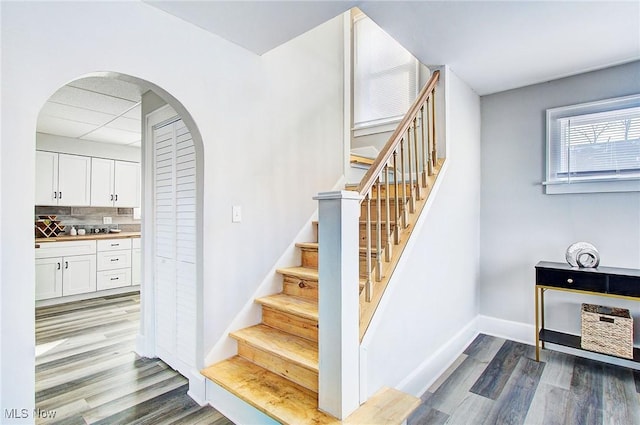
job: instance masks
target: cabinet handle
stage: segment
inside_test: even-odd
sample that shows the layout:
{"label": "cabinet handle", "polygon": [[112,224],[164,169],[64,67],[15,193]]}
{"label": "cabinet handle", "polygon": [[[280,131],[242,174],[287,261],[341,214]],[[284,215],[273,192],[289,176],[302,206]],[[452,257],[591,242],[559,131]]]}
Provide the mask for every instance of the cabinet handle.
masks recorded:
{"label": "cabinet handle", "polygon": [[118,201],[118,196],[116,193],[115,197],[115,201]]}
{"label": "cabinet handle", "polygon": [[571,284],[575,281],[571,278],[568,278],[567,281],[568,284]]}
{"label": "cabinet handle", "polygon": [[57,193],[59,192],[55,191],[54,192],[54,199],[57,199]]}
{"label": "cabinet handle", "polygon": [[118,261],[120,260],[118,258],[114,258],[109,261],[113,262]]}
{"label": "cabinet handle", "polygon": [[57,264],[57,270],[60,270],[61,268],[61,264],[59,261]]}
{"label": "cabinet handle", "polygon": [[65,261],[65,269],[68,269],[68,261]]}
{"label": "cabinet handle", "polygon": [[111,281],[118,280],[119,280],[119,277],[114,277],[110,278]]}
{"label": "cabinet handle", "polygon": [[59,195],[59,199],[62,199],[62,193],[60,190]]}
{"label": "cabinet handle", "polygon": [[117,244],[112,244],[109,246],[114,247],[115,247],[119,246],[119,243],[115,243]]}
{"label": "cabinet handle", "polygon": [[110,199],[112,201],[114,200],[114,196],[112,193]]}

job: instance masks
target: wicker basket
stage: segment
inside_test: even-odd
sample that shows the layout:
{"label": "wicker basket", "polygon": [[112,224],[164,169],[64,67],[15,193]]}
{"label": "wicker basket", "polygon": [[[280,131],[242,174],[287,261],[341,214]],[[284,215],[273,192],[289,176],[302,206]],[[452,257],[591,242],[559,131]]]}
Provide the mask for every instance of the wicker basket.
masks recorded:
{"label": "wicker basket", "polygon": [[633,359],[633,320],[630,315],[629,310],[619,308],[599,306],[590,304],[582,304],[581,323],[582,332],[581,345],[583,349],[630,359]]}

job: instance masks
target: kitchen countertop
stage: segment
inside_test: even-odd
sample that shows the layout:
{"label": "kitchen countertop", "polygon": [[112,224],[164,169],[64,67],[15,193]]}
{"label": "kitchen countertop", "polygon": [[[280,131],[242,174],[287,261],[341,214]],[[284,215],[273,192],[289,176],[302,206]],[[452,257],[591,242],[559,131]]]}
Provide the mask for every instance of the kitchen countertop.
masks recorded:
{"label": "kitchen countertop", "polygon": [[78,235],[77,236],[65,235],[55,237],[45,238],[35,238],[35,243],[40,244],[38,243],[59,242],[65,241],[88,240],[115,239],[134,238],[141,238],[141,232],[121,232],[119,233],[95,233],[83,235],[82,236]]}

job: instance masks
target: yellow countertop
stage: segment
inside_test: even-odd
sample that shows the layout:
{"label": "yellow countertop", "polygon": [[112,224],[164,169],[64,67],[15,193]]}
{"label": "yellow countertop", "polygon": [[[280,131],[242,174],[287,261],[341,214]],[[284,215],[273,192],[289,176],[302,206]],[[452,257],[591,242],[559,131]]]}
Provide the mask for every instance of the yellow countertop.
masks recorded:
{"label": "yellow countertop", "polygon": [[80,240],[90,240],[113,239],[136,238],[141,238],[141,232],[121,232],[119,233],[95,233],[83,235],[82,236],[78,235],[77,236],[65,235],[55,237],[45,238],[35,238],[35,243],[37,244],[51,242],[73,241]]}

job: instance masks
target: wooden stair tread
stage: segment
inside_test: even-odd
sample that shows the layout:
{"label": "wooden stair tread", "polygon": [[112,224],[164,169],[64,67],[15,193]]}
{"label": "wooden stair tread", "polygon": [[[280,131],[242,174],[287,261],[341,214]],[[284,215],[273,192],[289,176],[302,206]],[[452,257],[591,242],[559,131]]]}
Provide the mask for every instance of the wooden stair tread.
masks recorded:
{"label": "wooden stair tread", "polygon": [[286,268],[281,268],[276,270],[279,274],[297,277],[301,279],[309,280],[313,280],[318,281],[318,271],[319,270],[305,267],[290,267]]}
{"label": "wooden stair tread", "polygon": [[382,424],[402,424],[408,417],[421,403],[420,399],[392,388],[383,387],[342,423],[352,425],[369,424],[373,425]]}
{"label": "wooden stair tread", "polygon": [[254,326],[235,331],[230,334],[234,339],[245,342],[253,346],[269,352],[277,356],[293,362],[316,372],[318,371],[318,347],[317,343],[296,336],[270,327],[263,324]]}
{"label": "wooden stair tread", "polygon": [[337,419],[318,410],[317,398],[311,392],[288,380],[240,357],[236,356],[202,370],[201,373],[206,377],[262,412],[284,424],[300,425],[309,424],[340,424]]}
{"label": "wooden stair tread", "polygon": [[311,300],[284,294],[278,294],[270,296],[263,297],[256,300],[256,302],[279,311],[292,314],[301,317],[317,321],[318,319],[318,309],[317,302],[311,301]]}
{"label": "wooden stair tread", "polygon": [[318,242],[298,242],[300,243],[296,243],[296,246],[303,249],[312,249],[317,250],[319,245]]}
{"label": "wooden stair tread", "polygon": [[249,361],[238,356],[235,356],[202,370],[202,375],[267,415],[286,425],[304,425],[308,424],[327,425],[364,425],[400,424],[420,405],[420,399],[390,388],[383,388],[343,421],[318,410],[318,403],[315,395],[302,387]]}

